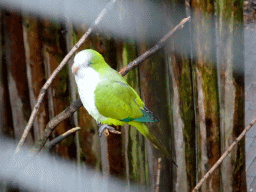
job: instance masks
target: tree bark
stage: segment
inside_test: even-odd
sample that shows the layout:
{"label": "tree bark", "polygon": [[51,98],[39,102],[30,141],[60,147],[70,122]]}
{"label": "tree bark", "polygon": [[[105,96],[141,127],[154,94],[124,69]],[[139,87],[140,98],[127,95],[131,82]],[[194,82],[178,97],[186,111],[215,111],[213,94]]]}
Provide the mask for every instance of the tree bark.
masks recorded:
{"label": "tree bark", "polygon": [[[220,121],[221,135],[221,151],[224,152],[234,140],[244,129],[244,57],[243,53],[244,49],[243,24],[242,25],[243,17],[243,1],[217,1],[218,29],[218,72],[219,78],[220,100],[220,111],[221,117]],[[245,162],[245,139],[242,140],[231,153],[231,154],[227,156],[223,162],[221,167],[222,183],[223,183],[222,190],[229,191],[246,191]],[[232,8],[236,6],[236,10]]]}
{"label": "tree bark", "polygon": [[[29,116],[31,112],[31,109],[29,99],[29,94],[27,77],[26,72],[26,65],[24,45],[23,36],[22,21],[22,17],[18,12],[13,10],[9,10],[4,12],[4,31],[5,53],[6,63],[7,67],[8,81],[8,85],[10,101],[11,106],[15,139],[19,140],[28,121]],[[27,140],[27,144],[32,144],[33,140],[32,133],[30,133]]]}
{"label": "tree bark", "polygon": [[[193,69],[193,76],[196,105],[197,111],[196,110],[197,128],[196,134],[197,148],[197,179],[201,179],[204,175],[214,164],[220,158],[220,136],[219,103],[218,81],[217,77],[216,54],[215,18],[211,15],[214,13],[214,2],[212,1],[208,2],[204,1],[195,0],[190,3],[195,10],[192,15],[192,34],[193,38],[192,45],[192,54],[194,58],[192,63]],[[220,191],[220,171],[218,167],[217,169],[203,185],[200,191]]]}
{"label": "tree bark", "polygon": [[[194,89],[193,91],[194,84],[192,77],[192,71],[190,45],[191,34],[189,32],[190,24],[186,24],[182,30],[181,30],[172,37],[171,43],[167,44],[165,49],[168,54],[167,58],[169,71],[169,77],[171,80],[169,87],[169,96],[171,107],[170,115],[170,120],[173,124],[174,138],[174,149],[176,160],[178,167],[174,173],[174,191],[191,191],[196,184],[196,144],[195,140],[196,128],[195,123]],[[166,21],[172,28],[181,20],[186,17],[185,10],[185,1],[180,1],[178,5],[173,2],[177,7],[175,10],[171,5],[167,11],[168,18],[173,18]],[[175,15],[175,18],[170,16]]]}
{"label": "tree bark", "polygon": [[[25,51],[26,62],[29,90],[30,104],[32,108],[36,105],[37,98],[40,93],[41,88],[45,82],[45,74],[43,61],[42,48],[42,37],[40,31],[42,28],[41,23],[38,17],[33,16],[24,14],[23,19],[23,31]],[[46,126],[49,119],[47,108],[47,99],[45,98],[42,103],[39,110],[38,114],[33,124],[35,140],[39,139],[43,131]]]}

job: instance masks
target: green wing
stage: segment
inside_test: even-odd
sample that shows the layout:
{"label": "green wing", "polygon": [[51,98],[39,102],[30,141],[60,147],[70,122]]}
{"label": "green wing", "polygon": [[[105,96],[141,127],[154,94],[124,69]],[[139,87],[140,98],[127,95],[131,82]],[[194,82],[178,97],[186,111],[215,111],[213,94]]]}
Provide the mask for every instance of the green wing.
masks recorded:
{"label": "green wing", "polygon": [[124,82],[113,80],[109,80],[105,81],[102,81],[102,83],[99,83],[96,88],[94,94],[95,92],[95,104],[97,108],[101,115],[122,121],[122,120],[127,119],[125,120],[129,121],[143,117],[143,114],[141,109],[143,109],[144,103],[143,103],[134,89]]}

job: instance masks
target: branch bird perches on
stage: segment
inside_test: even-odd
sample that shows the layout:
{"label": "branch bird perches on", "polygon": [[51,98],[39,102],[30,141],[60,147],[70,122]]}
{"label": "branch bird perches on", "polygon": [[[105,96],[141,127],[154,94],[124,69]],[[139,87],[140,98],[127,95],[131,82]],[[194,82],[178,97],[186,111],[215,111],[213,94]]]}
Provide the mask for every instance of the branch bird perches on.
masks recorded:
{"label": "branch bird perches on", "polygon": [[51,84],[53,80],[57,75],[60,71],[71,58],[75,52],[79,49],[86,40],[91,33],[92,31],[99,23],[109,10],[111,10],[113,6],[116,2],[116,0],[111,0],[100,13],[97,18],[87,31],[80,39],[76,44],[64,58],[58,67],[55,69],[50,77],[43,86],[39,95],[38,98],[37,102],[34,107],[30,117],[27,125],[25,128],[17,147],[15,151],[15,153],[19,152],[19,151],[21,147],[24,143],[31,129],[36,116],[38,114],[39,108],[43,100],[45,94],[47,90]]}

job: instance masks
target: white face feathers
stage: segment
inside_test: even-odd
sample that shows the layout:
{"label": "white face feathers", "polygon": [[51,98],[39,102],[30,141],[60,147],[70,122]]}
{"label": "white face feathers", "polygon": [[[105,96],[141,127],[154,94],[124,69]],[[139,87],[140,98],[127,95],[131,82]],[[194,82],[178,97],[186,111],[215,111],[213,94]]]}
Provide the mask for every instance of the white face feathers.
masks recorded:
{"label": "white face feathers", "polygon": [[97,61],[97,57],[99,57],[99,54],[95,51],[90,49],[88,50],[84,50],[78,53],[74,58],[74,63],[72,67],[72,73],[74,74],[76,83],[77,85],[79,95],[84,106],[90,115],[92,115],[97,121],[102,120],[103,120],[107,117],[102,116],[97,109],[95,103],[95,97],[94,93],[97,86],[100,81],[101,81],[99,73],[94,70],[92,66],[91,66],[93,61]]}
{"label": "white face feathers", "polygon": [[76,55],[74,58],[74,63],[72,67],[72,73],[75,75],[77,75],[78,70],[79,72],[80,67],[89,67],[90,63],[91,58],[92,60],[93,55],[90,51],[86,50],[82,50],[84,51],[81,51],[77,54]]}

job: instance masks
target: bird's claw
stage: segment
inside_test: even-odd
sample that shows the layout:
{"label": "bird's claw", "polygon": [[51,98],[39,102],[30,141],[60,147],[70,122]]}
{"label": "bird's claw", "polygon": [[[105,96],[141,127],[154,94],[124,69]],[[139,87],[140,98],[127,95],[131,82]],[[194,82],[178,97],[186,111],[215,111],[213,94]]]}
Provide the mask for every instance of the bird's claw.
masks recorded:
{"label": "bird's claw", "polygon": [[101,138],[103,132],[104,133],[105,133],[106,136],[109,135],[109,130],[114,130],[116,129],[106,124],[101,124],[103,125],[100,125],[98,132],[99,130],[99,135]]}

